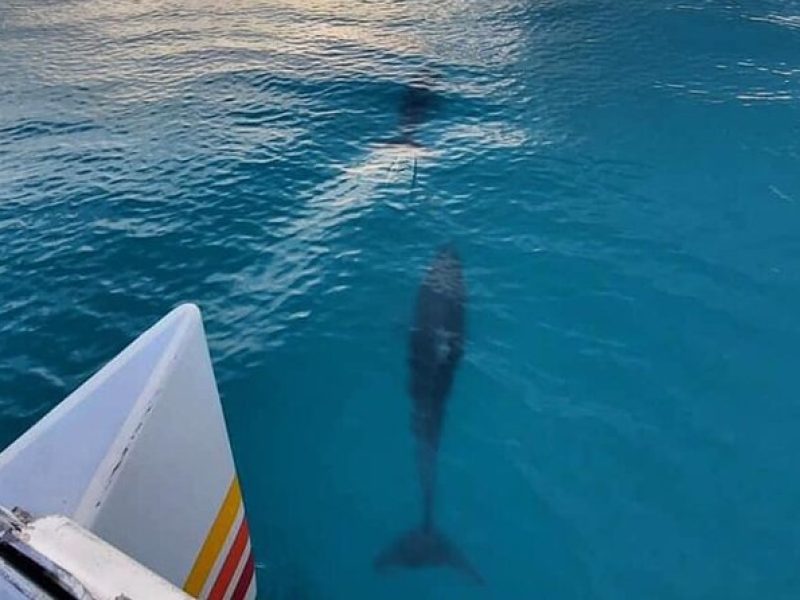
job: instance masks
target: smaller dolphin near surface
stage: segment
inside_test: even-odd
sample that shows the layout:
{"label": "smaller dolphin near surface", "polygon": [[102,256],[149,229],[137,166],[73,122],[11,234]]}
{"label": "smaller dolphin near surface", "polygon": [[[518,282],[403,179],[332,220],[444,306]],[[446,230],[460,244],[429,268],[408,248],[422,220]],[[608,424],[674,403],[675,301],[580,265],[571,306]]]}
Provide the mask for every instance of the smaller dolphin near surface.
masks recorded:
{"label": "smaller dolphin near surface", "polygon": [[439,97],[432,88],[420,82],[416,82],[407,85],[404,92],[400,109],[400,142],[415,146],[419,145],[415,138],[415,134],[420,126],[428,117],[439,101]]}
{"label": "smaller dolphin near surface", "polygon": [[412,190],[417,178],[417,167],[418,157],[434,154],[431,150],[426,148],[417,138],[418,131],[435,109],[441,100],[440,96],[435,90],[435,81],[440,78],[436,72],[429,70],[425,70],[420,74],[404,85],[398,108],[399,115],[398,134],[386,140],[380,142],[379,146],[395,148],[410,161],[412,173]]}
{"label": "smaller dolphin near surface", "polygon": [[437,89],[437,82],[440,78],[439,74],[429,69],[422,72],[402,85],[402,94],[398,105],[399,121],[399,134],[385,143],[414,147],[421,147],[422,145],[416,138],[419,129],[432,115],[442,100],[441,96]]}
{"label": "smaller dolphin near surface", "polygon": [[410,374],[409,391],[412,398],[411,428],[417,443],[417,466],[422,495],[423,513],[420,525],[395,541],[376,557],[374,564],[379,571],[395,565],[412,568],[450,566],[464,573],[474,582],[483,584],[481,576],[455,545],[437,529],[434,520],[434,500],[436,483],[437,457],[448,399],[456,369],[463,354],[465,335],[465,304],[466,294],[460,258],[452,246],[446,246],[439,251],[419,288],[414,321],[410,336],[409,359]]}

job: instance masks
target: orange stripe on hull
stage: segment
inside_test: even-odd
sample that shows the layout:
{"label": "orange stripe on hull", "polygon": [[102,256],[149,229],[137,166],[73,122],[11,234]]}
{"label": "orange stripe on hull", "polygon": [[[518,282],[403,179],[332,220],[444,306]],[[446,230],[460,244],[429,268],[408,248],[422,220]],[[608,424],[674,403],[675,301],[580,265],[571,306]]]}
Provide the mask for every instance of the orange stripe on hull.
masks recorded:
{"label": "orange stripe on hull", "polygon": [[249,531],[247,521],[243,518],[235,538],[213,586],[208,596],[208,600],[222,600],[229,586],[247,545],[249,538]]}

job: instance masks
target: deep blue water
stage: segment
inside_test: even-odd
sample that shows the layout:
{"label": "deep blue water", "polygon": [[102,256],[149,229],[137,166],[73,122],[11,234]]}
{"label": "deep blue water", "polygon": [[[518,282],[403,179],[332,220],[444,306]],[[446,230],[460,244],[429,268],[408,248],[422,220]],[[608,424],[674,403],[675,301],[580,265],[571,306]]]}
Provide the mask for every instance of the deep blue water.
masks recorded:
{"label": "deep blue water", "polygon": [[[149,325],[181,301],[197,302],[204,317],[250,516],[262,596],[283,599],[403,598],[597,599],[780,599],[800,596],[800,400],[797,383],[800,328],[800,1],[710,0],[301,1],[11,0],[0,5],[0,447],[8,443]],[[477,589],[445,570],[377,575],[370,568],[375,552],[420,517],[406,387],[406,345],[416,288],[437,247],[450,239],[460,248],[469,290],[468,347],[451,397],[441,456],[438,521],[483,573],[487,586]],[[406,111],[411,83],[429,86],[431,101],[416,115]],[[400,136],[410,120],[419,148],[384,143]]]}

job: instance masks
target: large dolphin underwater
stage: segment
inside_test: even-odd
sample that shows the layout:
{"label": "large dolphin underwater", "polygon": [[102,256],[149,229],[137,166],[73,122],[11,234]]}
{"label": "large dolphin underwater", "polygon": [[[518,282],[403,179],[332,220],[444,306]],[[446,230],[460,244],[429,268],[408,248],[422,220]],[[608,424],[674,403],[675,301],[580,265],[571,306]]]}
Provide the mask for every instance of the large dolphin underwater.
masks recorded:
{"label": "large dolphin underwater", "polygon": [[465,337],[465,308],[466,294],[460,258],[452,245],[440,249],[419,287],[409,346],[409,392],[412,398],[411,429],[417,444],[417,466],[422,495],[422,517],[420,525],[404,534],[377,555],[374,567],[379,570],[394,566],[412,568],[449,566],[461,571],[476,583],[483,583],[481,576],[454,544],[435,527],[434,510],[438,451],[448,398],[456,370],[463,353]]}

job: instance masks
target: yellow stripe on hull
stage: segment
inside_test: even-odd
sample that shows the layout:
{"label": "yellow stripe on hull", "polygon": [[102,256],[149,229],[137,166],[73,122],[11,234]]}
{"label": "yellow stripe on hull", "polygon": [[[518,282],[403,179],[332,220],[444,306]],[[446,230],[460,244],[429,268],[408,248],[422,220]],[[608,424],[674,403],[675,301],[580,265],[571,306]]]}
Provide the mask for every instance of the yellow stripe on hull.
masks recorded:
{"label": "yellow stripe on hull", "polygon": [[242,499],[238,478],[234,476],[233,480],[219,510],[214,522],[209,530],[205,541],[196,558],[193,566],[184,584],[183,588],[186,593],[197,598],[203,589],[214,565],[235,521]]}

